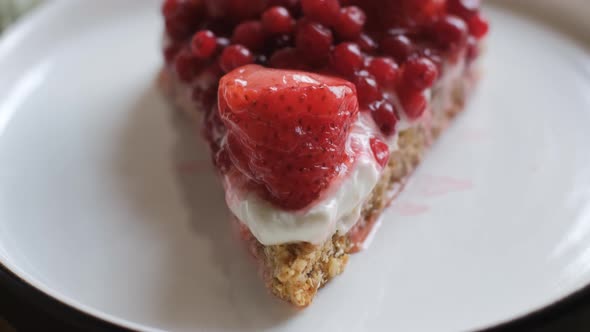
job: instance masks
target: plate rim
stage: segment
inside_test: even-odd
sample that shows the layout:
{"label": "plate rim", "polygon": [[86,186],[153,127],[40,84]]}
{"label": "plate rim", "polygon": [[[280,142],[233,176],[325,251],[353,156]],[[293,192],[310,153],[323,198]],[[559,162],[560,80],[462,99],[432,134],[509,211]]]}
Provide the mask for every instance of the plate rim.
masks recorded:
{"label": "plate rim", "polygon": [[[51,316],[80,327],[95,331],[161,331],[156,329],[102,312],[86,306],[73,299],[57,294],[40,282],[36,281],[0,254],[0,286],[7,288],[28,304],[40,308]],[[474,331],[485,332],[518,331],[540,324],[558,319],[566,312],[580,306],[584,300],[590,301],[590,280],[578,289],[562,297],[558,298],[529,312],[488,326],[480,327]],[[60,2],[43,2],[34,10],[26,14],[16,23],[8,27],[0,37],[0,54],[10,52],[11,43],[16,43],[43,18],[58,10]],[[578,46],[580,50],[589,55],[590,45],[583,42],[558,27],[550,26],[553,31]],[[535,15],[518,11],[516,15],[525,17],[537,23],[541,21]],[[506,6],[495,2],[492,6],[506,10]],[[66,5],[65,1],[60,5]]]}

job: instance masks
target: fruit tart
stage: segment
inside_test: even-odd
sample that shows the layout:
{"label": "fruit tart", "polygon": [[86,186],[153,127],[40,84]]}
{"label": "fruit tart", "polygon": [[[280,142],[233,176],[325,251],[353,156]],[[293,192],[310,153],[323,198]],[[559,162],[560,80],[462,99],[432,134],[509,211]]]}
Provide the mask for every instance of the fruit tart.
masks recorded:
{"label": "fruit tart", "polygon": [[477,0],[165,0],[162,9],[165,26],[163,53],[165,64],[161,76],[161,88],[188,120],[199,126],[208,143],[224,189],[227,204],[241,230],[240,235],[260,265],[266,285],[273,294],[300,307],[309,305],[320,288],[343,271],[351,254],[361,249],[381,214],[400,190],[427,150],[456,114],[461,112],[478,79],[478,58],[488,27]]}

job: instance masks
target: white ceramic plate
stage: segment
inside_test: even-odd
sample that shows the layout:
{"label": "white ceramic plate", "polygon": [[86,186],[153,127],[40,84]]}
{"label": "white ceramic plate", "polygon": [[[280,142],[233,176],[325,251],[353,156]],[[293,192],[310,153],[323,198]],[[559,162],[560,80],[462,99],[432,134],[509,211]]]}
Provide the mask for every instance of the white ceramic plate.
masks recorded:
{"label": "white ceramic plate", "polygon": [[[220,330],[449,331],[480,329],[516,318],[564,298],[590,282],[590,56],[566,34],[557,34],[543,21],[533,22],[507,9],[487,8],[494,24],[485,61],[486,75],[475,101],[436,145],[407,188],[384,217],[383,224],[370,249],[353,257],[346,272],[321,291],[312,307],[299,312],[267,295],[249,260],[232,238],[222,194],[203,148],[172,115],[153,83],[160,65],[159,44],[161,25],[157,1],[86,1],[62,0],[52,2],[8,33],[0,45],[0,263],[38,289],[85,312],[120,325],[145,330],[198,331]],[[570,24],[587,9],[587,1],[565,1]],[[541,0],[534,12],[558,12]]]}

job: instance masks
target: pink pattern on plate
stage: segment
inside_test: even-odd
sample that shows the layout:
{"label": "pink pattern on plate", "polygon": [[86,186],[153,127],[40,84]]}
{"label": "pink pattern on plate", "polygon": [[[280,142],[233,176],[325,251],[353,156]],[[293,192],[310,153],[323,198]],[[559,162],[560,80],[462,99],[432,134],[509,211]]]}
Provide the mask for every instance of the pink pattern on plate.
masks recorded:
{"label": "pink pattern on plate", "polygon": [[395,212],[402,216],[417,216],[425,213],[429,211],[430,210],[429,206],[421,204],[410,202],[400,202],[399,204],[395,204],[393,208]]}
{"label": "pink pattern on plate", "polygon": [[488,131],[484,129],[472,128],[466,128],[460,132],[461,137],[466,141],[474,142],[478,142],[483,140],[489,137]]}
{"label": "pink pattern on plate", "polygon": [[461,191],[465,191],[471,189],[473,185],[472,181],[468,180],[455,178],[447,176],[439,176],[427,175],[423,177],[424,182],[424,186],[420,188],[420,192],[424,195],[429,196],[439,196],[444,195],[448,193]]}

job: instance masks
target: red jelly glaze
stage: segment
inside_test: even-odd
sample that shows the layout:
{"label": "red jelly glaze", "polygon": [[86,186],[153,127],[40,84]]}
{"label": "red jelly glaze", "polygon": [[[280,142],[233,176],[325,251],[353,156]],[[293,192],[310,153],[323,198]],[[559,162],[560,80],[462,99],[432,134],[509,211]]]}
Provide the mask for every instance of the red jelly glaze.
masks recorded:
{"label": "red jelly glaze", "polygon": [[370,139],[370,144],[371,150],[376,160],[381,167],[385,167],[389,159],[389,146],[384,142],[380,139],[374,137]]}
{"label": "red jelly glaze", "polygon": [[[395,134],[395,125],[401,113],[411,120],[421,117],[428,106],[424,91],[433,85],[443,73],[446,64],[465,58],[469,64],[479,56],[479,42],[488,32],[490,26],[480,10],[480,0],[164,0],[162,7],[167,38],[163,51],[166,62],[176,73],[181,81],[189,84],[203,76],[212,78],[212,88],[195,89],[193,95],[196,102],[207,105],[206,137],[219,137],[217,133],[226,129],[219,117],[212,93],[217,88],[215,79],[241,66],[254,63],[277,68],[304,70],[342,77],[356,85],[361,110],[370,111],[377,125],[385,136]],[[273,202],[284,201],[284,197],[273,193]],[[272,163],[278,156],[269,153],[267,163]],[[219,142],[212,142],[213,152],[218,153]],[[304,192],[303,187],[294,185],[290,190]],[[317,166],[322,164],[322,158],[313,159]],[[397,100],[391,100],[390,95],[397,95]],[[299,196],[299,203],[306,200]]]}

